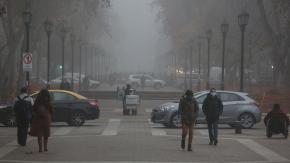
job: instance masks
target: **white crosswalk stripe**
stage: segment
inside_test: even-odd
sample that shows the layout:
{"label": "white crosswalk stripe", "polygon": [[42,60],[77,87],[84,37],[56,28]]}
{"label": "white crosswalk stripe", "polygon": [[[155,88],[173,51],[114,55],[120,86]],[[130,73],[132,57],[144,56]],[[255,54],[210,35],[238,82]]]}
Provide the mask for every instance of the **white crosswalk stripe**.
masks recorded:
{"label": "white crosswalk stripe", "polygon": [[118,134],[118,128],[120,125],[121,119],[110,119],[108,124],[107,125],[106,129],[102,132],[102,135],[107,136],[114,136]]}
{"label": "white crosswalk stripe", "polygon": [[51,134],[54,136],[59,136],[66,135],[71,132],[74,128],[72,127],[62,127],[60,128],[53,132],[55,133]]}
{"label": "white crosswalk stripe", "polygon": [[152,120],[148,119],[148,122],[151,129],[152,136],[167,136],[167,134],[165,130],[163,129],[158,128],[160,127],[160,125],[158,126],[154,126],[154,123],[150,121]]}
{"label": "white crosswalk stripe", "polygon": [[237,139],[238,143],[239,142],[251,150],[260,155],[269,161],[278,162],[285,162],[289,161],[289,160],[282,156],[261,145],[254,141],[255,140],[247,139]]}
{"label": "white crosswalk stripe", "polygon": [[152,111],[152,109],[150,108],[146,108],[145,111],[147,113],[151,113]]}

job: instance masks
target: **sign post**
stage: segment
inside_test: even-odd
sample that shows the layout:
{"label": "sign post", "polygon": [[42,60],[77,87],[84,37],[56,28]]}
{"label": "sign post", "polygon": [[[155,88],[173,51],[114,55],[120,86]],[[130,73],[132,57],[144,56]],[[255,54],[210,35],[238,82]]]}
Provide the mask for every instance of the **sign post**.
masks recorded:
{"label": "sign post", "polygon": [[26,72],[31,72],[32,70],[32,54],[30,53],[24,53],[23,56],[22,60],[23,64],[23,71]]}

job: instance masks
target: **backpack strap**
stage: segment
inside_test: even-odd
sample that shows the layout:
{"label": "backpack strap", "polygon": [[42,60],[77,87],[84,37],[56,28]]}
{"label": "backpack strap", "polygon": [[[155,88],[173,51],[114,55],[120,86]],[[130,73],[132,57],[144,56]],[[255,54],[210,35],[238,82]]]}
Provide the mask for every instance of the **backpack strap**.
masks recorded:
{"label": "backpack strap", "polygon": [[22,99],[24,100],[30,96],[26,96]]}
{"label": "backpack strap", "polygon": [[21,101],[24,99],[21,99],[18,95],[17,98],[20,102]]}

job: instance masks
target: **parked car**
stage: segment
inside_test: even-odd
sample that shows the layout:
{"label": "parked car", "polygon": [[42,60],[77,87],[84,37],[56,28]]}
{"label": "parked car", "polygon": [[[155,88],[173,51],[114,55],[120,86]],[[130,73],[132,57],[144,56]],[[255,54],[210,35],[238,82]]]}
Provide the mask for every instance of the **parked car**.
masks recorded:
{"label": "parked car", "polygon": [[[87,120],[91,120],[98,119],[100,114],[100,112],[98,100],[92,99],[88,99],[85,97],[74,92],[62,90],[49,90],[51,96],[53,111],[52,121],[55,122],[65,122],[70,125],[75,126],[82,126],[85,122]],[[14,126],[16,125],[14,113],[11,104],[10,106],[6,105],[8,106],[4,106],[0,107],[0,113],[1,123],[2,123],[6,126]],[[35,99],[36,99],[38,92],[37,92],[31,95]]]}
{"label": "parked car", "polygon": [[144,74],[132,74],[134,75],[130,75],[127,81],[127,84],[130,84],[133,88],[137,89],[136,88],[141,86],[141,78],[144,77],[145,81],[145,87],[154,87],[155,89],[159,89],[165,86],[166,82],[162,80],[156,79],[155,80],[152,76]]}
{"label": "parked car", "polygon": [[[225,91],[217,91],[217,95],[221,98],[224,106],[223,113],[220,118],[219,123],[228,124],[233,127],[236,122],[240,121],[243,128],[252,128],[256,122],[257,123],[261,121],[261,112],[256,101],[249,97],[248,93],[241,92]],[[180,120],[177,113],[178,109],[179,102],[171,102],[160,105],[161,106],[154,108],[151,114],[151,118],[152,122],[157,123],[161,123],[169,127],[180,127]],[[206,124],[206,120],[202,110],[202,104],[209,92],[210,91],[201,91],[203,92],[198,92],[194,94],[199,106],[199,115],[196,123],[202,124]]]}
{"label": "parked car", "polygon": [[16,126],[16,120],[14,112],[12,108],[12,105],[4,104],[0,104],[0,123],[3,123],[5,127],[6,126],[11,127],[13,126]]}

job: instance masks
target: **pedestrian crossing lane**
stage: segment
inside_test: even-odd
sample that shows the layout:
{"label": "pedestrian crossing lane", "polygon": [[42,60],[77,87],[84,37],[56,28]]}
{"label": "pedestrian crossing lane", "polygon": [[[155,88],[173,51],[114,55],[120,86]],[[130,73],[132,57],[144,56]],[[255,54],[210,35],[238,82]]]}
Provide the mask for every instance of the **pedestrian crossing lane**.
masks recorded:
{"label": "pedestrian crossing lane", "polygon": [[120,125],[121,121],[121,119],[110,119],[108,123],[106,128],[105,129],[102,133],[103,136],[116,136],[118,133],[118,129]]}

